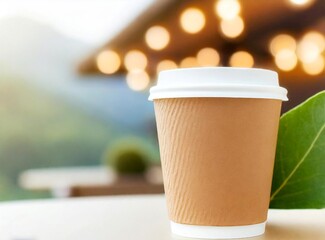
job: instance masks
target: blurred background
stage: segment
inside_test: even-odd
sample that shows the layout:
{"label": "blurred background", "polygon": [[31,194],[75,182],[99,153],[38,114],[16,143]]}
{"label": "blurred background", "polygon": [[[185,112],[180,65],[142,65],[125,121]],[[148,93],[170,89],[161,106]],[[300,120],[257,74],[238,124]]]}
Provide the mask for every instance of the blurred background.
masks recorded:
{"label": "blurred background", "polygon": [[35,198],[158,193],[163,192],[158,147],[152,103],[147,101],[149,87],[155,83],[159,71],[167,69],[206,66],[258,67],[271,69],[279,72],[280,84],[288,89],[290,102],[284,102],[283,113],[316,93],[325,89],[325,0],[208,0],[202,1],[186,0],[57,0],[20,0],[1,0],[0,7],[0,200]]}

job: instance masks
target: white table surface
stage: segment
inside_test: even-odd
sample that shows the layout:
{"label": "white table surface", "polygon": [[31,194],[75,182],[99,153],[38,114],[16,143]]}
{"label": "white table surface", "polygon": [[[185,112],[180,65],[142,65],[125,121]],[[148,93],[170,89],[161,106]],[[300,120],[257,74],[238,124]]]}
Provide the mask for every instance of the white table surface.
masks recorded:
{"label": "white table surface", "polygon": [[116,173],[110,168],[106,166],[90,166],[88,167],[84,166],[82,167],[69,167],[34,169],[30,169],[25,171],[20,174],[19,179],[19,183],[22,188],[29,190],[50,190],[54,197],[66,197],[70,195],[70,191],[71,187],[76,186],[98,186],[112,184],[116,179]]}
{"label": "white table surface", "polygon": [[[134,196],[112,197],[63,199],[28,201],[21,201],[4,203],[0,203],[0,240],[37,240],[171,240],[164,198],[162,195],[146,196]],[[294,210],[288,211],[274,210],[270,210],[266,233],[263,237],[251,238],[256,240],[325,240],[325,210]]]}

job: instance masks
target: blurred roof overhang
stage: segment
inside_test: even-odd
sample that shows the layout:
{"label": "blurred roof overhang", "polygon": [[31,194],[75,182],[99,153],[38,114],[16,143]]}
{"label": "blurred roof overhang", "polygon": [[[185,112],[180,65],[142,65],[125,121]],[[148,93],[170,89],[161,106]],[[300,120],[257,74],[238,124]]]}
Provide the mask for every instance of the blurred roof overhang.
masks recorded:
{"label": "blurred roof overhang", "polygon": [[[106,49],[111,49],[117,52],[120,56],[124,56],[129,50],[137,49],[142,51],[150,60],[146,69],[149,75],[156,75],[156,66],[159,61],[165,59],[171,59],[178,61],[186,57],[195,55],[198,50],[207,47],[212,47],[218,50],[222,55],[221,65],[227,65],[230,56],[234,51],[244,49],[250,51],[256,58],[257,65],[267,66],[271,64],[272,57],[268,51],[268,45],[271,38],[278,33],[289,33],[295,36],[299,36],[310,28],[315,29],[321,32],[325,33],[325,0],[315,0],[315,3],[308,8],[304,9],[293,9],[288,6],[287,0],[266,0],[262,1],[250,0],[241,1],[242,7],[241,15],[245,21],[245,31],[240,37],[233,39],[228,39],[222,36],[220,32],[218,21],[212,5],[216,1],[201,1],[189,0],[185,1],[169,0],[157,0],[114,38],[99,48],[86,59],[81,62],[78,69],[81,74],[101,74],[96,65],[96,58],[99,53]],[[181,30],[179,23],[179,17],[182,11],[189,7],[196,7],[200,9],[204,12],[206,19],[206,24],[204,28],[200,33],[191,35]],[[171,37],[170,43],[166,48],[161,51],[156,51],[149,48],[146,44],[144,37],[147,29],[154,25],[161,25],[167,28]],[[122,65],[116,74],[126,73],[126,68]],[[289,74],[300,75],[299,69],[295,72]]]}

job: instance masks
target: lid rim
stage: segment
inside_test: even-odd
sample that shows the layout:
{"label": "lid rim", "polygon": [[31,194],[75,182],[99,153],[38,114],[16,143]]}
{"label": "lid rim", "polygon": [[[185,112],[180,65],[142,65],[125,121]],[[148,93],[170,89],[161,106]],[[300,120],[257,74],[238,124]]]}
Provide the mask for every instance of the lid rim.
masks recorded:
{"label": "lid rim", "polygon": [[165,98],[190,97],[231,97],[236,98],[240,97],[253,98],[272,98],[286,101],[287,90],[279,86],[278,75],[275,71],[256,68],[243,68],[221,67],[205,67],[201,68],[191,68],[177,69],[162,71],[159,76],[157,85],[150,89],[150,93],[149,100]]}
{"label": "lid rim", "polygon": [[199,71],[204,71],[208,70],[215,71],[238,71],[257,72],[263,72],[267,74],[271,74],[277,76],[278,76],[278,73],[275,71],[269,69],[259,68],[255,68],[237,67],[192,67],[188,68],[182,68],[172,69],[162,70],[159,74],[159,75],[172,74],[170,73],[180,72]]}
{"label": "lid rim", "polygon": [[242,97],[249,98],[258,98],[275,99],[279,99],[284,101],[288,100],[287,96],[287,91],[284,87],[266,86],[262,86],[254,85],[250,86],[248,85],[244,86],[232,85],[218,85],[220,86],[213,85],[215,86],[183,87],[166,87],[162,88],[152,87],[150,90],[150,95],[148,99],[151,101],[155,99],[170,98],[192,98],[190,97],[213,98],[223,97],[230,98],[238,98]]}

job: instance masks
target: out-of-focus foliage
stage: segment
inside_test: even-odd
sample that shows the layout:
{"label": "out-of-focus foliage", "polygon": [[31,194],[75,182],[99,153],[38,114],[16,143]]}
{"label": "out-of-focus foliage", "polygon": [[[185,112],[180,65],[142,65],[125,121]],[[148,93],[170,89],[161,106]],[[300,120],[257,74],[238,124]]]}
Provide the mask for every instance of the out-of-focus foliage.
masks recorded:
{"label": "out-of-focus foliage", "polygon": [[113,137],[113,133],[108,126],[94,118],[88,116],[63,102],[58,97],[54,98],[42,93],[41,89],[36,89],[21,80],[0,76],[0,199],[23,198],[29,197],[30,194],[23,193],[16,185],[17,178],[20,172],[26,169],[59,166],[90,165],[99,165],[101,156],[107,145],[108,140]]}
{"label": "out-of-focus foliage", "polygon": [[151,164],[157,163],[159,160],[158,150],[152,142],[140,138],[132,137],[126,137],[116,141],[108,147],[106,152],[103,157],[103,161],[107,164],[113,167],[117,172],[122,174],[143,173],[147,168]]}

